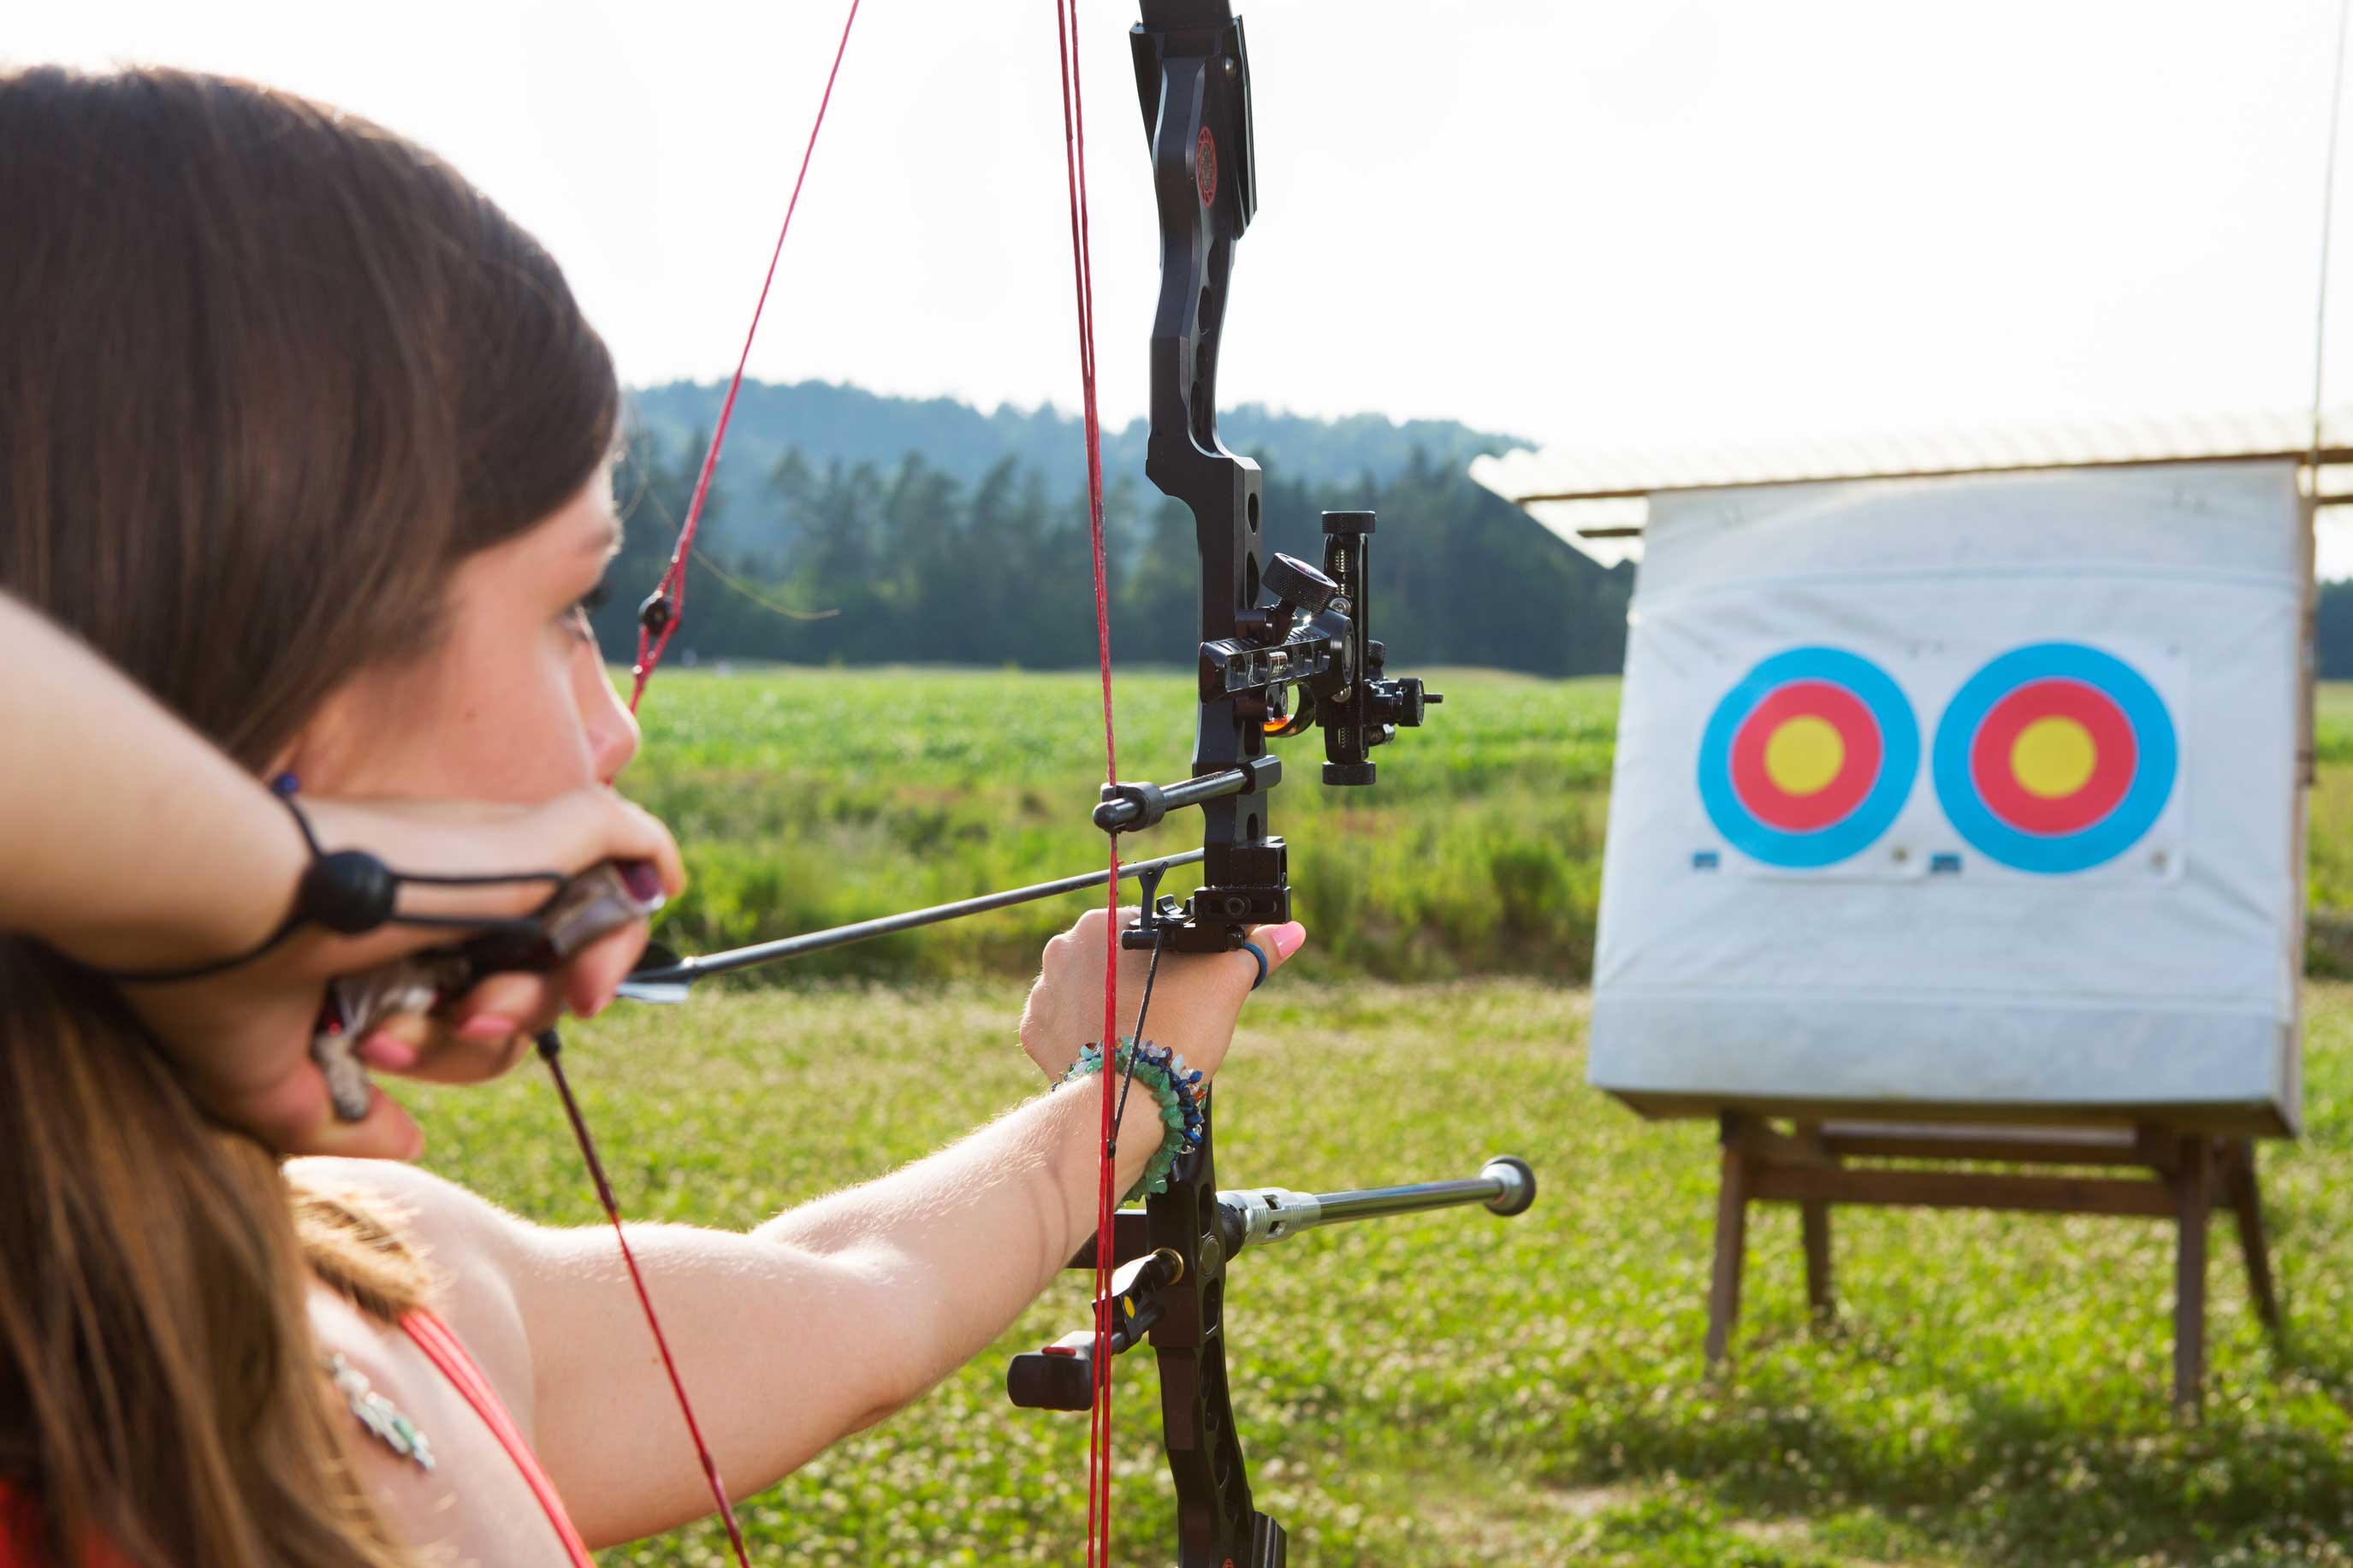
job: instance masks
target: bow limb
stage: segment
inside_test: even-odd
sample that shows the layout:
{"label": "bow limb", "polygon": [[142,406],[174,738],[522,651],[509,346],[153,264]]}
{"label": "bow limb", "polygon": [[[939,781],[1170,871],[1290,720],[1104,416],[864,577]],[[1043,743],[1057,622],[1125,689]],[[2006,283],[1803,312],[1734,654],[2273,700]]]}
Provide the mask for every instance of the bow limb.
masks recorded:
{"label": "bow limb", "polygon": [[[1137,87],[1151,151],[1161,237],[1162,282],[1151,336],[1148,478],[1192,511],[1201,564],[1200,624],[1203,645],[1250,636],[1259,628],[1261,475],[1256,464],[1227,449],[1217,434],[1216,374],[1235,247],[1255,210],[1250,76],[1241,25],[1226,0],[1142,0],[1142,23],[1130,34]],[[1229,1243],[1218,1222],[1213,1113],[1205,1104],[1201,1142],[1177,1163],[1167,1191],[1146,1203],[1144,1250],[1170,1250],[1182,1261],[1180,1278],[1162,1293],[1163,1316],[1151,1335],[1160,1375],[1164,1440],[1177,1505],[1179,1568],[1280,1568],[1285,1556],[1282,1529],[1254,1507],[1228,1387],[1223,1301]],[[1268,816],[1273,773],[1257,771],[1267,755],[1266,693],[1212,690],[1204,683],[1193,765],[1195,778],[1241,770],[1265,784],[1203,801],[1205,881],[1176,921],[1148,910],[1145,929],[1124,934],[1132,946],[1162,943],[1175,952],[1234,951],[1252,927],[1290,919],[1285,849]]]}

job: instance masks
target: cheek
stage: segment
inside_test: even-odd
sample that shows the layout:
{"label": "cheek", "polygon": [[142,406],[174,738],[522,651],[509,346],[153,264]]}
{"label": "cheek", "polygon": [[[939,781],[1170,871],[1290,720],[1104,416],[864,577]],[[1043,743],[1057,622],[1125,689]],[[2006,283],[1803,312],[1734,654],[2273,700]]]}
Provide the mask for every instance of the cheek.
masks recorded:
{"label": "cheek", "polygon": [[435,787],[416,792],[494,801],[534,802],[592,781],[592,763],[565,661],[533,648],[527,653],[451,660],[441,674],[431,711],[415,731],[419,761]]}

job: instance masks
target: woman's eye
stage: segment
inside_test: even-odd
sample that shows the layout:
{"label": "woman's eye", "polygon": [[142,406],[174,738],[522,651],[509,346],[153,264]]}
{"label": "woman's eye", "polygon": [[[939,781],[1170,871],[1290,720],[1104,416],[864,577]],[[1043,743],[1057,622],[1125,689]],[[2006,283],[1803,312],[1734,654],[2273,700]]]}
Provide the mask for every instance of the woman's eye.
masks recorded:
{"label": "woman's eye", "polygon": [[585,639],[595,640],[589,619],[594,613],[609,602],[609,594],[606,584],[601,583],[574,601],[565,610],[564,619]]}

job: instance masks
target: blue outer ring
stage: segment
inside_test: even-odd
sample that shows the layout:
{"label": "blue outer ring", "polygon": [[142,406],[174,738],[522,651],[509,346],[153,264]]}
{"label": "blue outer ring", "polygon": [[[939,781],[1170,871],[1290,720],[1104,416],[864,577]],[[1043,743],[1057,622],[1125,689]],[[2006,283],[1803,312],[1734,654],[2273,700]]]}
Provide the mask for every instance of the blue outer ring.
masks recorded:
{"label": "blue outer ring", "polygon": [[[1892,826],[1909,796],[1920,761],[1920,735],[1909,704],[1898,684],[1875,664],[1853,653],[1827,647],[1802,647],[1772,656],[1758,664],[1718,702],[1703,734],[1698,757],[1698,791],[1711,822],[1733,847],[1758,862],[1787,868],[1819,868],[1848,858],[1868,847]],[[1781,687],[1799,680],[1818,680],[1843,688],[1862,702],[1879,728],[1883,751],[1878,773],[1862,799],[1847,816],[1823,827],[1805,832],[1789,832],[1763,822],[1740,801],[1732,784],[1729,751],[1740,726],[1767,697]]]}
{"label": "blue outer ring", "polygon": [[[1938,721],[1932,756],[1932,779],[1947,817],[1966,841],[1997,863],[2033,874],[2058,875],[2088,870],[2124,853],[2153,828],[2171,795],[2179,770],[2176,731],[2162,699],[2147,680],[2123,659],[2083,644],[2053,642],[2026,646],[1995,658],[1963,684]],[[2072,679],[2091,687],[2116,703],[2132,728],[2138,754],[2135,776],[2122,799],[2104,817],[2070,834],[2046,835],[2023,832],[1999,818],[1979,796],[1970,769],[1970,754],[1980,726],[1995,705],[2022,685],[2046,679]]]}

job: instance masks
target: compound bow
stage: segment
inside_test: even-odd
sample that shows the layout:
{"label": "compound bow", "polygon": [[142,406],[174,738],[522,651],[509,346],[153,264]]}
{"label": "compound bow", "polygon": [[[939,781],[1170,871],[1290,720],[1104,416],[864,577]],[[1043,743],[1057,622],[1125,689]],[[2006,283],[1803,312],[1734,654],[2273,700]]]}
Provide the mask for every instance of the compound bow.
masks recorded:
{"label": "compound bow", "polygon": [[[1130,34],[1136,84],[1152,159],[1161,237],[1162,280],[1151,342],[1147,478],[1192,512],[1201,567],[1198,721],[1191,778],[1170,785],[1107,783],[1094,821],[1112,834],[1149,826],[1176,807],[1198,806],[1204,821],[1204,883],[1184,902],[1158,895],[1159,869],[1144,876],[1143,910],[1120,945],[1153,952],[1218,953],[1242,949],[1254,928],[1291,919],[1285,844],[1272,830],[1270,802],[1282,771],[1267,741],[1321,727],[1326,784],[1370,785],[1377,773],[1369,753],[1440,700],[1418,679],[1386,678],[1383,645],[1368,636],[1370,511],[1325,512],[1324,568],[1280,553],[1264,562],[1261,470],[1219,439],[1216,375],[1236,245],[1255,213],[1256,189],[1250,82],[1243,27],[1227,0],[1142,0],[1142,21]],[[1100,1232],[1071,1266],[1120,1274],[1099,1287],[1095,1328],[1012,1363],[1008,1393],[1018,1405],[1074,1409],[1107,1397],[1110,1357],[1150,1334],[1159,1370],[1164,1439],[1177,1503],[1180,1568],[1282,1568],[1284,1531],[1254,1505],[1229,1399],[1223,1316],[1226,1263],[1248,1241],[1281,1238],[1324,1218],[1357,1217],[1473,1200],[1515,1214],[1534,1199],[1533,1174],[1518,1161],[1494,1161],[1477,1181],[1317,1198],[1277,1189],[1220,1194],[1216,1185],[1214,1125],[1205,1096],[1199,1138],[1143,1211],[1115,1216],[1106,1259]],[[1082,261],[1082,334],[1091,331]]]}

